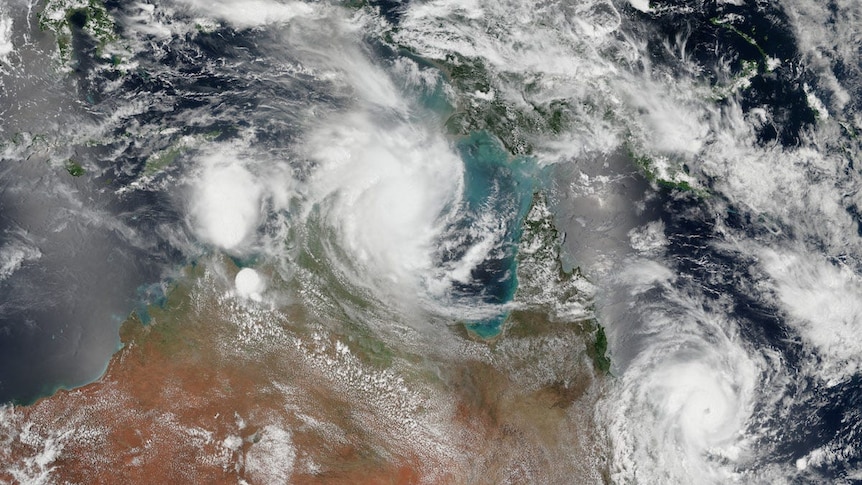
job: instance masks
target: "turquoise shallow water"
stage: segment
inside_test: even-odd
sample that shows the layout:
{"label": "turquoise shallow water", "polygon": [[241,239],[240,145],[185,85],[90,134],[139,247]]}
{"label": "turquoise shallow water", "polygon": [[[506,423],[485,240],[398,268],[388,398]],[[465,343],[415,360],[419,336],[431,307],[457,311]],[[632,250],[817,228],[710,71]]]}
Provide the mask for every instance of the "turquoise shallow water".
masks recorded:
{"label": "turquoise shallow water", "polygon": [[153,306],[163,307],[167,300],[165,292],[165,287],[160,283],[142,285],[136,290],[137,295],[134,313],[136,313],[144,325],[150,324],[152,320],[148,309]]}
{"label": "turquoise shallow water", "polygon": [[469,331],[486,340],[491,339],[497,336],[501,333],[503,325],[508,318],[510,312],[502,312],[501,314],[494,318],[486,320],[481,322],[467,323],[466,327]]}
{"label": "turquoise shallow water", "polygon": [[[465,166],[465,201],[467,217],[458,229],[461,234],[470,233],[469,226],[480,225],[489,215],[502,230],[502,235],[495,249],[473,271],[471,284],[458,285],[456,291],[468,298],[475,298],[486,304],[504,305],[512,300],[517,289],[517,246],[522,234],[523,220],[529,209],[533,194],[541,181],[539,170],[531,159],[524,157],[512,157],[507,153],[498,139],[486,132],[479,130],[459,140],[457,147]],[[481,321],[467,322],[468,328],[485,339],[498,335],[508,315],[508,311],[501,311],[498,315]],[[468,247],[471,241],[465,241]]]}
{"label": "turquoise shallow water", "polygon": [[[502,307],[512,301],[518,286],[517,275],[517,246],[521,236],[524,218],[529,210],[533,195],[548,178],[530,157],[514,157],[508,153],[499,139],[488,131],[474,131],[468,135],[455,138],[454,145],[464,164],[463,218],[448,231],[448,238],[461,238],[459,249],[447,254],[439,254],[442,263],[459,259],[481,236],[483,231],[502,229],[494,250],[472,271],[470,283],[455,285],[453,298],[463,303],[500,305],[502,310],[494,316],[483,320],[465,322],[469,330],[484,338],[492,338],[499,334],[509,314]],[[421,88],[418,97],[420,105],[443,123],[456,111],[447,98],[441,83]],[[487,223],[490,215],[496,227],[482,227],[482,222]],[[477,228],[474,237],[464,236]]]}

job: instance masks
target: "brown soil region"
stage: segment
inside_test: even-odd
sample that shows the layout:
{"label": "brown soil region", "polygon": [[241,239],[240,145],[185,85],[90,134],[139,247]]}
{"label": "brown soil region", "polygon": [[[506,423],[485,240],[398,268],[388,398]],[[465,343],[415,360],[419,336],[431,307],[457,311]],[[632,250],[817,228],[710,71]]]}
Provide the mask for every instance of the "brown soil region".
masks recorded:
{"label": "brown soil region", "polygon": [[[12,483],[295,483],[299,484],[522,483],[597,483],[606,474],[593,458],[599,445],[590,413],[598,391],[581,335],[563,325],[547,325],[489,349],[486,344],[465,341],[465,345],[486,346],[485,358],[443,362],[396,354],[384,365],[346,344],[352,337],[334,330],[338,322],[315,323],[320,319],[297,307],[277,310],[250,306],[218,292],[226,287],[215,275],[205,272],[174,289],[165,307],[152,309],[153,322],[145,327],[135,316],[122,326],[124,348],[115,355],[102,379],[73,391],[61,391],[28,407],[2,408],[0,417],[0,481]],[[559,370],[537,377],[526,371],[542,359]],[[522,348],[547,354],[521,358]]]}

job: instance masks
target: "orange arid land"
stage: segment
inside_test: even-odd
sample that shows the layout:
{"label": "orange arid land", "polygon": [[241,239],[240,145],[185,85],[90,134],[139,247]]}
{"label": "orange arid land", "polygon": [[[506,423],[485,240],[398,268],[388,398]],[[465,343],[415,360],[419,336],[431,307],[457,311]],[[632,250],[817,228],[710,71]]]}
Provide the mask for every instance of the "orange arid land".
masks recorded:
{"label": "orange arid land", "polygon": [[135,314],[121,328],[123,347],[112,359],[104,376],[92,384],[46,397],[31,406],[0,408],[0,481],[12,483],[244,483],[349,484],[468,483],[592,483],[604,481],[607,467],[598,457],[604,441],[595,429],[593,411],[603,385],[587,351],[589,338],[584,322],[551,322],[542,312],[514,312],[504,335],[489,342],[474,338],[461,327],[443,327],[440,341],[407,339],[402,347],[377,338],[369,329],[326,317],[290,301],[279,308],[235,297],[229,284],[238,269],[226,259],[215,259],[188,270],[174,285],[164,306],[150,308],[151,322],[145,326]]}

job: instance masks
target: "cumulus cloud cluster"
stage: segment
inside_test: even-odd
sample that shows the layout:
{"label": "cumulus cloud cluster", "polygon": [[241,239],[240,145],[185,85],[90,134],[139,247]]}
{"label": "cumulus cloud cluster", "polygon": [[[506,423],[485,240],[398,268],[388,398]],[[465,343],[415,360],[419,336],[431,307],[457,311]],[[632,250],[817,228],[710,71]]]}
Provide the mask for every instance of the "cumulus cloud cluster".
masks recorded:
{"label": "cumulus cloud cluster", "polygon": [[210,154],[203,162],[203,171],[200,181],[196,184],[190,210],[193,220],[193,228],[202,240],[225,250],[234,250],[249,240],[261,220],[261,207],[263,192],[262,185],[242,163],[229,157],[224,158],[215,154]]}

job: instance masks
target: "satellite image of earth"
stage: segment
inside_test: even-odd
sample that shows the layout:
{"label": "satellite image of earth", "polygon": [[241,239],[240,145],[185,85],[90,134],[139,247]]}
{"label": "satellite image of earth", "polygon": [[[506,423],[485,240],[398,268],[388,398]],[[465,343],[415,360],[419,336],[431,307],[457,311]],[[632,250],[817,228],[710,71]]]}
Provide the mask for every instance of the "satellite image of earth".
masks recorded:
{"label": "satellite image of earth", "polygon": [[862,166],[862,2],[854,0],[0,0],[0,484],[862,484]]}

